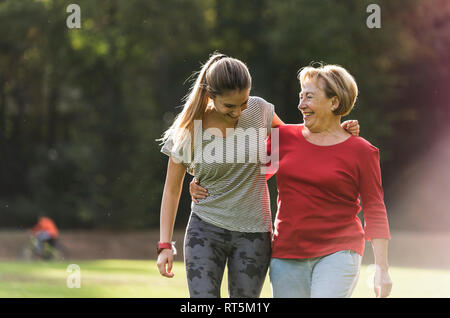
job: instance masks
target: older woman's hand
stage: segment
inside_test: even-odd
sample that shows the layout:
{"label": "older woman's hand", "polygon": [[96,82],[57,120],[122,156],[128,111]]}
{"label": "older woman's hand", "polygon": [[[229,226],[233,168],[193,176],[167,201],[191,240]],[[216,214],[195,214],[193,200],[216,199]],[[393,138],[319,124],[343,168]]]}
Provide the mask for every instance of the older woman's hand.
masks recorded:
{"label": "older woman's hand", "polygon": [[196,203],[198,203],[198,199],[203,199],[207,197],[209,195],[207,190],[199,185],[199,182],[197,178],[193,178],[193,179],[190,183],[189,190],[191,197],[192,201]]}
{"label": "older woman's hand", "polygon": [[358,121],[359,120],[346,120],[348,121],[344,121],[341,125],[341,127],[351,134],[357,136],[359,136],[360,128]]}
{"label": "older woman's hand", "polygon": [[379,267],[381,266],[376,266],[374,280],[374,291],[377,298],[384,298],[389,296],[391,292],[392,286],[392,281],[391,279],[387,268]]}

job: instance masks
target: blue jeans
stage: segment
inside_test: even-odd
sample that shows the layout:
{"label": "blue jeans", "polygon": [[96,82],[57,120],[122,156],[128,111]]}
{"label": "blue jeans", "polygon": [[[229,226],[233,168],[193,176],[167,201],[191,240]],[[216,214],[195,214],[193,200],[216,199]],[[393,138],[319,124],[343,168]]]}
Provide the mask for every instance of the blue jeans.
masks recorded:
{"label": "blue jeans", "polygon": [[355,252],[350,250],[344,250],[335,253],[319,257],[306,259],[288,259],[272,258],[269,272],[272,289],[273,298],[343,298],[350,297],[356,285],[359,275],[361,263],[361,256]]}

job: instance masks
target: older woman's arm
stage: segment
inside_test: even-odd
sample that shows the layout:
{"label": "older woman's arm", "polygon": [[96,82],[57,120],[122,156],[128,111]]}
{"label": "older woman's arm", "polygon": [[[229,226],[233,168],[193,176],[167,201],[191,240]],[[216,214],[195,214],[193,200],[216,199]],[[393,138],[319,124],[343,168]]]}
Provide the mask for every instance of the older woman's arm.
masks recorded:
{"label": "older woman's arm", "polygon": [[392,283],[388,270],[388,242],[390,238],[390,233],[385,204],[384,204],[380,165],[379,160],[379,152],[377,148],[370,145],[361,152],[360,183],[360,191],[365,223],[365,231],[366,239],[371,241],[372,244],[376,267],[375,272],[374,290],[376,297],[386,297],[391,293]]}

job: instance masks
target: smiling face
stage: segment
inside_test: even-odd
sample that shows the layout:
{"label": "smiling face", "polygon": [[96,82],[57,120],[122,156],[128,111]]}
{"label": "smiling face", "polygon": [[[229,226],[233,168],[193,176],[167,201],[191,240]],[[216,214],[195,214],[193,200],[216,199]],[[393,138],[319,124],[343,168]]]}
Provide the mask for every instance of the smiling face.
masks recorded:
{"label": "smiling face", "polygon": [[228,123],[232,124],[236,124],[243,110],[244,110],[248,107],[248,103],[250,91],[250,89],[246,90],[239,90],[231,91],[221,95],[218,95],[213,99],[214,107],[219,117]]}
{"label": "smiling face", "polygon": [[339,104],[337,97],[328,98],[322,88],[322,84],[320,79],[318,80],[310,79],[302,83],[302,89],[299,95],[300,99],[298,107],[302,114],[304,119],[304,124],[311,132],[320,132],[327,128],[336,121],[336,116],[333,112]]}

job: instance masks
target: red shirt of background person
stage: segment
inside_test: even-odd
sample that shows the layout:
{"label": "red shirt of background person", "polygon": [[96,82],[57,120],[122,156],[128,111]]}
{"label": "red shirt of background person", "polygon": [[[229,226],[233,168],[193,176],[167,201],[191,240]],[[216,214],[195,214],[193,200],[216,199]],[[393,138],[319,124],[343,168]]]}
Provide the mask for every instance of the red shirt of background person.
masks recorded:
{"label": "red shirt of background person", "polygon": [[55,239],[59,236],[59,232],[55,224],[50,218],[46,217],[41,217],[38,222],[31,230],[32,234],[36,235],[40,232],[47,232],[51,237],[51,238]]}

